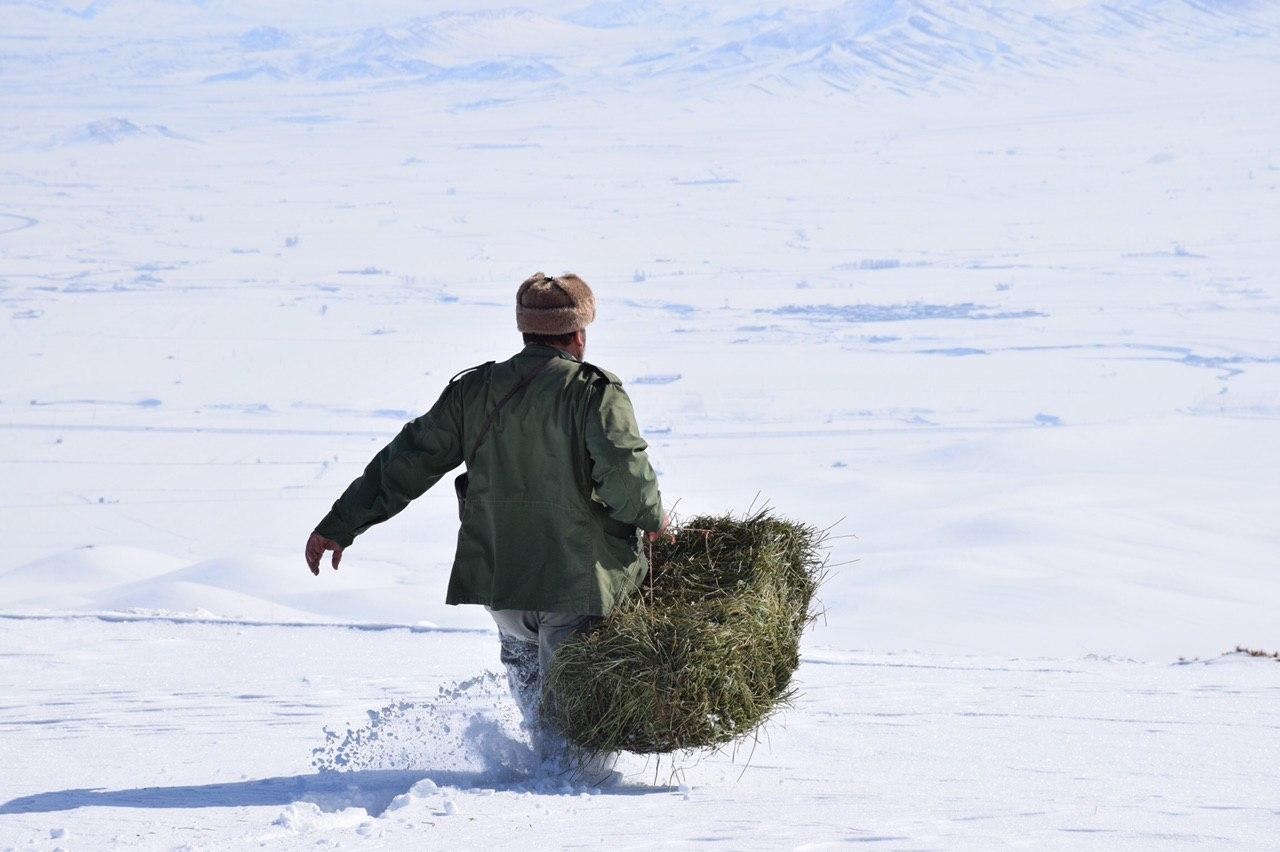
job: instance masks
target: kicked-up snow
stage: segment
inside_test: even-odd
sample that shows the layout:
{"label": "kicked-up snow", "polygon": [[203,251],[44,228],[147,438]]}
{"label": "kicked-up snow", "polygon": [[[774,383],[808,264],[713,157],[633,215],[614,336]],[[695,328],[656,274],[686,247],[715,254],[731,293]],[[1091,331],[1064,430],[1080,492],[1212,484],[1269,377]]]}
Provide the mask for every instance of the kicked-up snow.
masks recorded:
{"label": "kicked-up snow", "polygon": [[[1280,825],[1280,664],[1231,649],[1280,650],[1280,449],[1280,242],[1280,7],[1265,2],[857,0],[842,4],[556,2],[521,8],[467,0],[445,9],[410,3],[37,3],[0,3],[0,692],[0,847],[501,847],[533,836],[550,845],[793,847],[871,842],[892,847],[1271,845]],[[534,270],[579,272],[601,299],[587,355],[625,379],[669,500],[684,514],[741,509],[762,498],[783,514],[833,529],[833,569],[797,675],[802,697],[760,736],[720,756],[620,763],[617,778],[565,779],[532,762],[500,680],[493,624],[481,609],[442,606],[456,528],[452,493],[439,487],[347,551],[340,572],[307,573],[301,544],[334,497],[456,371],[515,352],[514,286]]]}

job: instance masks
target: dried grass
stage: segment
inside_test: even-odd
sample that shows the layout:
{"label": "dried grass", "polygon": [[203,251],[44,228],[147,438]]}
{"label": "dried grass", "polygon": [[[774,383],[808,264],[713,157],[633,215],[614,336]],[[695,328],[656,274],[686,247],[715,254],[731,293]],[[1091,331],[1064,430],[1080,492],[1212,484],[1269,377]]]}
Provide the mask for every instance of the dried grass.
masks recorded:
{"label": "dried grass", "polygon": [[692,517],[680,525],[675,543],[663,541],[652,546],[650,575],[640,592],[618,607],[595,630],[560,647],[551,671],[544,706],[549,719],[575,746],[592,751],[624,751],[647,754],[717,747],[749,733],[792,699],[791,678],[799,663],[799,639],[814,616],[814,593],[822,578],[825,562],[825,531],[779,518],[766,508],[741,519],[726,515]]}

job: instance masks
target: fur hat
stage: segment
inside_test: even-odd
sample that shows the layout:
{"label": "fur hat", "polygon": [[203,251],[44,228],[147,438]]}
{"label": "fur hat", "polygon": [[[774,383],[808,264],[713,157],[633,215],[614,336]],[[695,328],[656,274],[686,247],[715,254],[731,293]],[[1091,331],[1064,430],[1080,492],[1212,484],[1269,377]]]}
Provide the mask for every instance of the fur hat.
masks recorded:
{"label": "fur hat", "polygon": [[520,332],[547,335],[568,334],[584,328],[596,318],[596,305],[594,293],[584,280],[572,273],[550,278],[539,272],[522,282],[517,293],[517,327]]}

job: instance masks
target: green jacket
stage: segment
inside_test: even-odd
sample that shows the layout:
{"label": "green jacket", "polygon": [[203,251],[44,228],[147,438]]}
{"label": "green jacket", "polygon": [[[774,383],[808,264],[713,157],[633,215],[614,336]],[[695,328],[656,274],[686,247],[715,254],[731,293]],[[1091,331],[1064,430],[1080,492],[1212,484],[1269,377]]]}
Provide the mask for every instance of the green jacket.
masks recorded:
{"label": "green jacket", "polygon": [[468,468],[470,483],[446,600],[448,604],[482,604],[493,608],[605,614],[642,579],[647,570],[640,532],[658,530],[663,514],[659,489],[629,399],[615,375],[548,346],[528,345],[511,359],[470,369],[452,379],[430,411],[406,424],[335,503],[315,531],[345,546],[366,529],[395,515],[470,455],[484,422],[497,401],[548,358],[553,359],[527,387],[504,403]]}

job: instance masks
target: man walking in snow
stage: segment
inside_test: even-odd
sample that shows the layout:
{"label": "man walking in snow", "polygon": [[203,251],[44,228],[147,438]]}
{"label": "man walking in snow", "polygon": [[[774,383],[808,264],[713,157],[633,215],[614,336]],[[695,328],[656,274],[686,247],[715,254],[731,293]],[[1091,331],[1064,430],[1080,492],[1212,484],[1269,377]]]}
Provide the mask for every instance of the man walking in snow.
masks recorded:
{"label": "man walking in snow", "polygon": [[629,400],[617,376],[583,360],[587,326],[596,316],[595,296],[584,280],[571,274],[550,278],[539,272],[519,285],[515,317],[526,346],[512,358],[471,368],[452,378],[430,411],[408,423],[337,500],[312,533],[306,547],[307,566],[316,575],[325,551],[333,551],[332,568],[337,569],[344,550],[363,531],[393,516],[464,461],[467,472],[458,481],[461,522],[446,604],[483,604],[495,618],[511,689],[534,736],[547,748],[535,711],[555,651],[565,640],[592,627],[638,584],[648,569],[641,534],[655,540],[667,524],[656,479]]}

